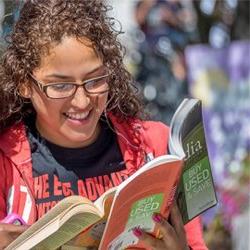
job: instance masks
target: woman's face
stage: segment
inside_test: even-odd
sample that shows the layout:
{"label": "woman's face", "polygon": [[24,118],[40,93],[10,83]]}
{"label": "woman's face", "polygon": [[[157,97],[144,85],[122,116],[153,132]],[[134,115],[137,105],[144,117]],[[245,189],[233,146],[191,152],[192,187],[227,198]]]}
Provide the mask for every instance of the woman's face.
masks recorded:
{"label": "woman's face", "polygon": [[[85,146],[93,143],[98,135],[100,129],[98,122],[107,102],[108,92],[100,94],[87,94],[82,87],[79,87],[73,96],[62,99],[49,99],[36,85],[32,83],[30,98],[35,110],[37,114],[36,125],[38,130],[43,137],[52,142],[58,145],[72,148]],[[100,57],[96,54],[89,41],[85,40],[81,42],[72,37],[65,37],[62,42],[51,49],[49,55],[42,57],[40,66],[33,73],[34,78],[39,81],[41,85],[47,85],[51,83],[64,82],[74,82],[80,85],[83,81],[105,75],[105,70]]]}

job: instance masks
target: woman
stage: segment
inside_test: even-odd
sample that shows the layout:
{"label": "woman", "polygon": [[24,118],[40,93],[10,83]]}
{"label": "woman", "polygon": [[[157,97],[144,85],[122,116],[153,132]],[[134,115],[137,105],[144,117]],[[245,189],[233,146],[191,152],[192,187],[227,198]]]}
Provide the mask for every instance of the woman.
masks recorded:
{"label": "woman", "polygon": [[[133,82],[122,62],[122,47],[117,40],[118,32],[113,29],[113,19],[107,17],[106,13],[108,9],[101,1],[31,0],[25,3],[15,27],[8,47],[3,57],[0,81],[1,106],[0,166],[1,177],[0,186],[0,220],[10,213],[17,213],[30,225],[38,219],[64,197],[74,194],[83,195],[94,201],[107,189],[118,184],[113,182],[112,173],[119,174],[122,181],[133,173],[150,157],[165,154],[167,146],[168,128],[161,123],[143,121],[142,105],[133,88]],[[194,220],[184,227],[181,221],[178,209],[175,206],[171,213],[171,225],[159,215],[153,218],[159,226],[164,236],[162,240],[153,238],[141,230],[135,229],[134,234],[154,249],[206,249],[202,237],[199,219]],[[2,223],[0,229],[1,249],[8,244],[27,228],[23,226],[9,225]],[[99,182],[93,182],[93,178]]]}

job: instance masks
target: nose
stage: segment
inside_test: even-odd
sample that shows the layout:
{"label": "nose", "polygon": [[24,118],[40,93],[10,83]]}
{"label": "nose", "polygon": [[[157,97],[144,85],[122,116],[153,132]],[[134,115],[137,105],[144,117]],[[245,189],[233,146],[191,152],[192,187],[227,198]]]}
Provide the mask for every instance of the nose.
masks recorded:
{"label": "nose", "polygon": [[76,107],[76,108],[83,109],[87,107],[89,105],[90,101],[90,97],[87,95],[82,86],[78,87],[78,88],[76,92],[72,98],[72,105]]}

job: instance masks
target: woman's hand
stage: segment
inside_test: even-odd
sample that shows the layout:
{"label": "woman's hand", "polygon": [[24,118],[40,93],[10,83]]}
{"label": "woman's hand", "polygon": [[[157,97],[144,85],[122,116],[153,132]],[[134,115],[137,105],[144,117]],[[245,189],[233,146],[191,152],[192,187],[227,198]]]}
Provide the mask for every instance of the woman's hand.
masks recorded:
{"label": "woman's hand", "polygon": [[162,235],[162,239],[158,239],[148,234],[137,228],[133,230],[133,233],[143,242],[148,246],[152,248],[152,250],[188,250],[189,248],[187,244],[186,236],[180,212],[176,204],[174,204],[171,211],[170,216],[170,222],[169,222],[163,218],[160,214],[155,214],[153,215],[153,219],[156,223],[158,229],[160,229]]}
{"label": "woman's hand", "polygon": [[27,226],[14,225],[12,224],[0,223],[0,250],[4,249],[6,247],[22,233],[29,227]]}

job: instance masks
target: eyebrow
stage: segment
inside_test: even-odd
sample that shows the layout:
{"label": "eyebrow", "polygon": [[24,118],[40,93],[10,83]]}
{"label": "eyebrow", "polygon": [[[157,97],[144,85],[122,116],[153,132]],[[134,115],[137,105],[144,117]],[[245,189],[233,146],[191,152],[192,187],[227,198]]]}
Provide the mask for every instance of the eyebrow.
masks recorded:
{"label": "eyebrow", "polygon": [[[73,77],[71,76],[64,75],[56,73],[52,74],[51,74],[44,76],[47,78],[53,78],[68,79],[73,79]],[[101,69],[104,68],[104,65],[102,65],[98,66],[97,68],[95,68],[87,73],[85,76],[85,77],[92,74],[97,72]]]}

